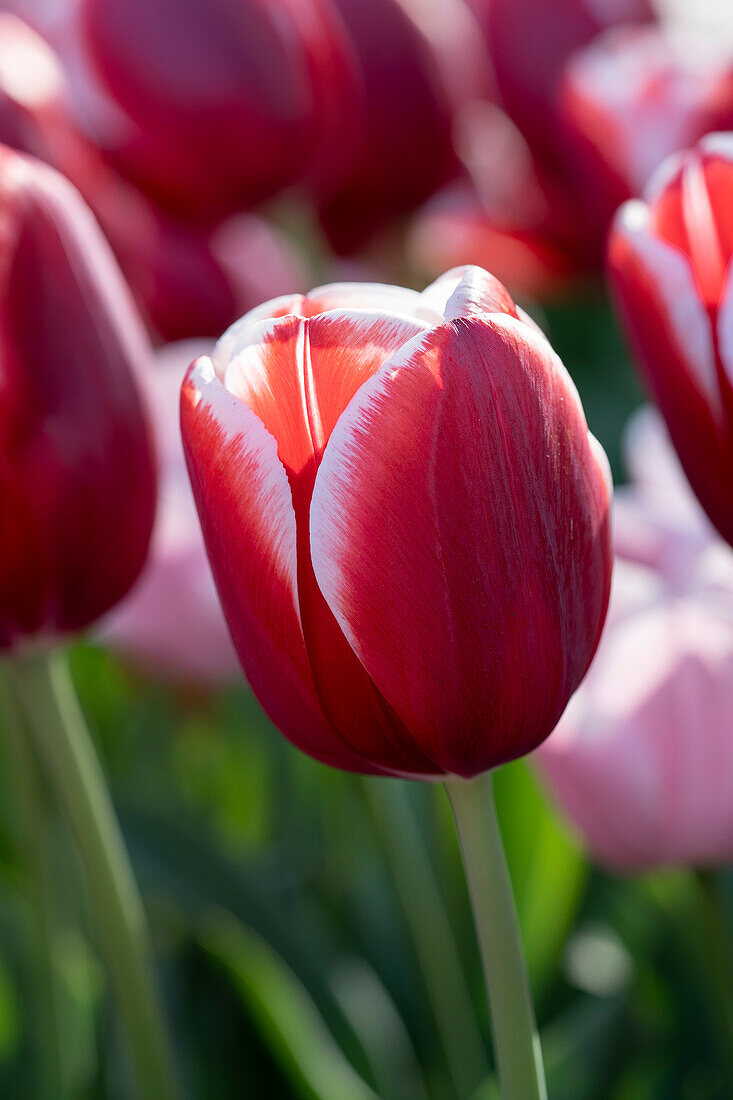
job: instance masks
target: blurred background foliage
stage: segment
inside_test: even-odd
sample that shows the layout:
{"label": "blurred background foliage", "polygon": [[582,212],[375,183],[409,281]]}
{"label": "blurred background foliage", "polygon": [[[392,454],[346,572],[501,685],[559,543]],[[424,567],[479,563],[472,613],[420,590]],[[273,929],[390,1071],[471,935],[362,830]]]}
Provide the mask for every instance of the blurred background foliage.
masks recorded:
{"label": "blurred background foliage", "polygon": [[[173,691],[144,680],[105,651],[87,642],[72,650],[73,674],[105,767],[151,920],[165,995],[188,1096],[203,1098],[274,1096],[283,1100],[496,1100],[485,1000],[454,828],[441,787],[339,775],[296,752],[272,729],[245,687],[219,694]],[[733,882],[682,871],[621,878],[593,869],[551,809],[528,762],[503,767],[496,777],[498,801],[542,1032],[552,1100],[718,1100],[731,1095],[731,1023],[726,1015],[727,929],[714,926],[720,912],[708,904],[710,890],[722,890],[727,905]],[[0,766],[0,1095],[11,1100],[44,1096],[39,1050],[60,1058],[67,1100],[131,1096],[122,1042],[105,987],[75,853],[61,820],[54,827],[52,850],[43,850],[42,830],[15,814],[19,782],[35,783],[39,812],[57,815],[37,775],[6,758]],[[620,473],[618,447],[621,427],[640,396],[602,294],[590,292],[586,302],[549,311],[540,318],[577,381],[590,423]],[[31,870],[42,859],[52,868],[52,890],[40,900]]]}

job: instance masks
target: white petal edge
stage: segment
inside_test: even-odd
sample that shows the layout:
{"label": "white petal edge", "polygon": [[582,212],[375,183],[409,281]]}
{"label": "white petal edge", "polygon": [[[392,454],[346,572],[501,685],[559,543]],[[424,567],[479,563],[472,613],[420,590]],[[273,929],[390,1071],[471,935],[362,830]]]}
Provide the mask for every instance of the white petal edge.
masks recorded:
{"label": "white petal edge", "polygon": [[722,415],[721,398],[715,362],[715,355],[710,321],[695,284],[692,268],[687,258],[683,253],[654,234],[650,228],[650,210],[646,204],[638,200],[632,200],[620,208],[615,220],[615,229],[621,235],[649,273],[665,305],[667,318],[693,383],[718,419]]}

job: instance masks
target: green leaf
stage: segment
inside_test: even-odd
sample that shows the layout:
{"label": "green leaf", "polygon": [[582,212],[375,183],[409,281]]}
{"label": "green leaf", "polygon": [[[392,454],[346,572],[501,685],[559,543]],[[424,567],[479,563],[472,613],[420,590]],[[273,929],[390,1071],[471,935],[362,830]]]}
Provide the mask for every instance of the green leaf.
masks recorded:
{"label": "green leaf", "polygon": [[226,969],[247,1005],[252,1021],[303,1100],[377,1100],[376,1095],[358,1075],[339,1048],[312,999],[298,977],[273,950],[265,940],[224,912],[214,910],[201,924],[199,939],[205,951]]}

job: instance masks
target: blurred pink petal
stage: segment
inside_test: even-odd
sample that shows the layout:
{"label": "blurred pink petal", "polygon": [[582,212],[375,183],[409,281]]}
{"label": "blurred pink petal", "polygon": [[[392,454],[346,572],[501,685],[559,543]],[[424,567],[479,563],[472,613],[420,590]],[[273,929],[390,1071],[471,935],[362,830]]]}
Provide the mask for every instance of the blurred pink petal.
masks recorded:
{"label": "blurred pink petal", "polygon": [[184,461],[178,419],[180,383],[191,361],[211,347],[205,341],[186,341],[162,348],[149,375],[149,403],[156,422],[161,464],[159,506],[147,565],[128,597],[103,621],[100,637],[143,673],[196,687],[222,685],[241,680],[240,667],[229,636],[210,571]]}

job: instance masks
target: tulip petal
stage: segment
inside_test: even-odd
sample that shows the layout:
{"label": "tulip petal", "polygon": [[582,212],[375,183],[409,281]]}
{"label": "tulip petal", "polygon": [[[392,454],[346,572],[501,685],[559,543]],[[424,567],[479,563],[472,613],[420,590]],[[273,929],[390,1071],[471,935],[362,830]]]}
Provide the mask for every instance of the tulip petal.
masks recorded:
{"label": "tulip petal", "polygon": [[460,317],[477,316],[489,313],[504,313],[517,317],[516,307],[510,295],[501,282],[482,268],[470,264],[450,270],[442,275],[422,292],[421,298],[426,305],[435,310],[441,318],[450,321]]}
{"label": "tulip petal", "polygon": [[514,318],[495,316],[454,321],[416,338],[363,385],[335,427],[318,473],[311,508],[311,554],[317,580],[343,631],[382,694],[443,771],[469,776],[529,750],[550,732],[587,667],[598,640],[608,595],[609,558],[607,481],[590,448],[587,427],[572,383],[545,340]]}
{"label": "tulip petal", "polygon": [[216,376],[210,359],[203,357],[192,365],[182,389],[181,418],[186,458],[214,576],[238,654],[250,684],[271,720],[300,748],[324,762],[365,771],[364,764],[339,743],[321,709],[309,665],[300,620],[297,589],[296,523],[287,475],[277,455],[277,443],[253,412],[225,389]]}
{"label": "tulip petal", "polygon": [[711,520],[729,541],[733,536],[729,515],[731,457],[724,398],[710,318],[698,291],[688,257],[653,234],[645,204],[629,202],[618,213],[609,242],[609,271],[621,314],[647,384],[664,417],[686,475]]}

